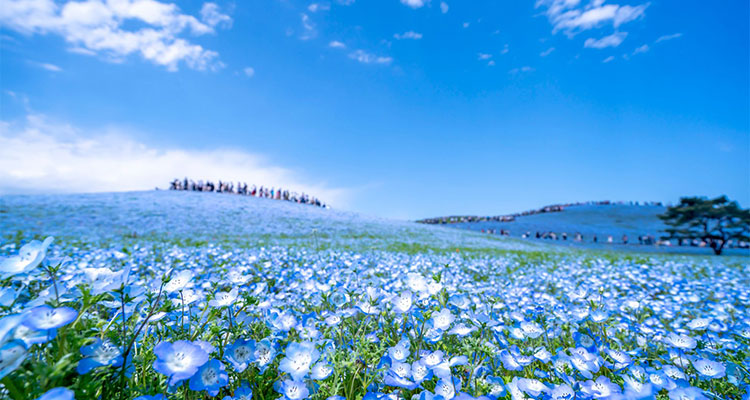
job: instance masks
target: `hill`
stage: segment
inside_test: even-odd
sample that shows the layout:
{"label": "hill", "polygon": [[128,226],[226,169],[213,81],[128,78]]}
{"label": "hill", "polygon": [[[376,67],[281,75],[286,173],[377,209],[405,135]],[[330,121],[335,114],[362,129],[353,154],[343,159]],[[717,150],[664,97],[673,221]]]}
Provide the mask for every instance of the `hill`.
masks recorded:
{"label": "hill", "polygon": [[432,251],[483,251],[532,250],[543,246],[514,239],[495,237],[443,227],[430,226],[404,221],[397,221],[276,200],[227,194],[172,191],[148,191],[111,193],[0,196],[0,230],[3,242],[20,243],[27,239],[51,235],[60,240],[82,246],[92,245],[98,247],[138,241],[144,239],[178,244],[205,243],[228,244],[244,247],[270,245],[360,250],[375,249],[413,252]]}

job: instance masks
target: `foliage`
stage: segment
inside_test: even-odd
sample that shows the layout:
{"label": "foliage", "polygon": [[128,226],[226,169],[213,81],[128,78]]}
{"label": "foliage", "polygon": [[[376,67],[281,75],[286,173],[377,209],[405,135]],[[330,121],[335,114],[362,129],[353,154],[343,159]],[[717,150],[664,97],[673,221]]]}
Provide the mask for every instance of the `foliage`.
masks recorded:
{"label": "foliage", "polygon": [[729,240],[740,241],[750,241],[750,209],[742,209],[736,201],[730,201],[725,195],[712,199],[700,197],[684,197],[680,199],[680,203],[674,206],[670,206],[660,218],[669,226],[666,230],[669,239],[688,240],[697,239],[707,242],[717,255],[721,254],[724,247]]}

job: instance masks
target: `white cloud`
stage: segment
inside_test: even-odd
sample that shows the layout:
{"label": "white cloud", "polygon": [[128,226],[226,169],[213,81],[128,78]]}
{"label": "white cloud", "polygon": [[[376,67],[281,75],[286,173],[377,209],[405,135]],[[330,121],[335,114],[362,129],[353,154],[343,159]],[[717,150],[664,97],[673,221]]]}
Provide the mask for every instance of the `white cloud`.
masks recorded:
{"label": "white cloud", "polygon": [[450,7],[449,6],[446,2],[441,2],[440,4],[440,8],[442,13],[445,14],[448,12]]}
{"label": "white cloud", "polygon": [[540,53],[541,58],[542,57],[545,57],[552,53],[555,49],[556,48],[552,47]]}
{"label": "white cloud", "polygon": [[495,66],[496,64],[494,60],[490,60],[487,64],[489,66]]}
{"label": "white cloud", "polygon": [[312,194],[335,206],[345,207],[352,192],[348,189],[331,187],[322,183],[310,183],[298,172],[275,164],[260,155],[234,149],[205,149],[157,148],[138,141],[122,131],[110,129],[92,134],[83,132],[68,124],[51,123],[45,116],[31,114],[21,123],[0,122],[0,193],[59,192],[98,192],[140,190],[149,190],[155,187],[165,188],[172,179],[186,177],[207,180],[240,181],[260,185],[280,187]]}
{"label": "white cloud", "polygon": [[343,43],[339,41],[334,40],[329,43],[329,47],[336,48],[346,48],[346,45]]}
{"label": "white cloud", "polygon": [[247,67],[243,69],[244,74],[248,77],[252,77],[255,75],[255,71],[254,68],[250,67]]}
{"label": "white cloud", "polygon": [[471,25],[470,24],[469,22],[465,22],[462,24],[463,28],[467,28]]}
{"label": "white cloud", "polygon": [[659,43],[665,41],[676,39],[681,37],[684,35],[681,33],[674,33],[676,34],[664,35],[662,36],[657,39],[656,39],[655,43]]}
{"label": "white cloud", "polygon": [[414,9],[420,8],[424,6],[429,0],[401,0],[401,3]]}
{"label": "white cloud", "polygon": [[608,63],[614,60],[616,58],[613,56],[609,56],[602,61],[604,63]]}
{"label": "white cloud", "polygon": [[350,58],[364,64],[389,64],[394,60],[390,57],[378,56],[360,49],[349,54]]}
{"label": "white cloud", "polygon": [[308,15],[303,13],[301,16],[301,20],[304,31],[300,39],[304,40],[308,40],[313,38],[317,36],[316,26],[312,21]]}
{"label": "white cloud", "polygon": [[419,33],[412,31],[408,31],[401,34],[394,34],[394,38],[398,40],[409,39],[418,40],[422,38],[424,36],[420,33]]}
{"label": "white cloud", "polygon": [[651,49],[650,48],[647,44],[643,44],[645,45],[640,46],[633,51],[633,55],[634,55],[647,52]]}
{"label": "white cloud", "polygon": [[503,48],[500,52],[502,54],[507,54],[509,51],[509,45],[507,44],[505,44]]}
{"label": "white cloud", "polygon": [[312,3],[307,8],[310,12],[325,11],[330,9],[330,4]]}
{"label": "white cloud", "polygon": [[348,6],[354,3],[356,1],[354,0],[337,0],[336,2],[342,5],[347,6]]}
{"label": "white cloud", "polygon": [[216,26],[225,27],[231,25],[231,17],[221,13],[215,3],[205,3],[201,11],[201,20],[181,12],[177,5],[165,3],[155,0],[106,0],[68,1],[58,5],[52,0],[5,0],[0,8],[0,25],[26,35],[59,35],[69,44],[71,51],[81,54],[102,55],[109,60],[121,60],[128,55],[137,54],[149,61],[173,71],[177,71],[179,63],[185,63],[188,67],[201,70],[221,67],[217,53],[181,37],[184,33],[198,36],[213,33]]}
{"label": "white cloud", "polygon": [[33,62],[29,63],[38,67],[46,70],[52,72],[60,72],[63,70],[59,66],[49,63]]}
{"label": "white cloud", "polygon": [[536,7],[546,7],[545,15],[553,26],[553,33],[563,31],[570,36],[582,31],[610,24],[616,28],[626,23],[642,17],[650,3],[645,3],[637,6],[609,4],[605,5],[603,0],[592,0],[584,6],[579,0],[537,0]]}
{"label": "white cloud", "polygon": [[535,71],[533,70],[535,69],[529,66],[525,66],[518,68],[514,68],[509,71],[510,74],[517,74],[522,73]]}
{"label": "white cloud", "polygon": [[491,56],[493,55],[486,53],[478,53],[478,59],[481,60],[487,60],[493,57]]}
{"label": "white cloud", "polygon": [[616,47],[620,45],[624,40],[627,36],[627,32],[616,32],[612,34],[598,39],[589,38],[584,42],[584,47],[588,48],[592,48],[601,49],[609,47]]}

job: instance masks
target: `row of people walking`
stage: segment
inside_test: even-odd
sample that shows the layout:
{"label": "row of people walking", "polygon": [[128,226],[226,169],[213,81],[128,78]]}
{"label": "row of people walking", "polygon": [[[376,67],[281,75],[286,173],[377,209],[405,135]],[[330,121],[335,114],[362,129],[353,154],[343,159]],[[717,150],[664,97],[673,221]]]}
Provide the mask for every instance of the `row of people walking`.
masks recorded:
{"label": "row of people walking", "polygon": [[330,208],[328,205],[317,198],[309,195],[304,192],[300,193],[279,188],[250,185],[249,187],[247,183],[239,182],[236,185],[232,182],[226,182],[218,181],[218,185],[213,182],[200,180],[196,181],[184,177],[184,180],[176,179],[170,182],[170,190],[187,191],[211,192],[235,194],[259,197],[271,199],[289,201],[302,204],[306,204],[326,208]]}

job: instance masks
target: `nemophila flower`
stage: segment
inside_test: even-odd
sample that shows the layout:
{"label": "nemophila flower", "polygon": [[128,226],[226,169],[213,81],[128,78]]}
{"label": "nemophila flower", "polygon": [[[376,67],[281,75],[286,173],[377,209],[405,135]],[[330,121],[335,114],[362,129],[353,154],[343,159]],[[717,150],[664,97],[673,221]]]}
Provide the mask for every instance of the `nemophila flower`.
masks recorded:
{"label": "nemophila flower", "polygon": [[[415,389],[419,385],[412,381],[406,376],[402,376],[392,370],[386,372],[383,382],[386,386],[390,386],[397,387],[409,390]],[[402,362],[398,364],[403,364]]]}
{"label": "nemophila flower", "polygon": [[408,348],[408,343],[402,340],[394,346],[388,349],[388,354],[391,359],[395,361],[401,362],[405,361],[410,354],[410,350]]}
{"label": "nemophila flower", "polygon": [[549,392],[549,388],[543,383],[537,379],[533,379],[521,378],[518,382],[518,388],[524,392],[534,397],[538,397],[541,393],[545,393]]}
{"label": "nemophila flower", "polygon": [[637,399],[635,400],[653,398],[654,394],[654,390],[652,384],[647,382],[643,382],[631,376],[624,376],[623,379],[624,381],[625,397],[629,399]]}
{"label": "nemophila flower", "polygon": [[[456,391],[460,389],[460,383],[461,382],[457,382],[457,379],[453,380],[449,378],[442,378],[436,383],[434,391],[436,396],[440,396],[446,400],[450,400],[454,398],[456,394]],[[459,383],[457,386],[456,383]]]}
{"label": "nemophila flower", "polygon": [[205,391],[211,396],[215,396],[218,394],[220,389],[228,384],[228,375],[223,364],[217,359],[212,359],[202,365],[194,375],[190,378],[189,385],[189,389],[196,391]]}
{"label": "nemophila flower", "polygon": [[329,326],[332,327],[337,326],[342,321],[340,316],[335,314],[332,314],[325,318],[324,322]]}
{"label": "nemophila flower", "polygon": [[316,363],[311,369],[310,378],[314,380],[322,380],[327,378],[331,375],[333,371],[333,367],[331,365],[327,360],[323,359]]}
{"label": "nemophila flower", "polygon": [[628,354],[618,350],[607,349],[606,352],[614,361],[613,366],[615,370],[620,370],[626,368],[632,364],[632,359]]}
{"label": "nemophila flower", "polygon": [[612,382],[607,376],[600,376],[594,381],[590,380],[581,383],[581,391],[590,396],[596,399],[605,399],[620,393],[620,387]]}
{"label": "nemophila flower", "polygon": [[0,259],[0,277],[7,277],[28,272],[38,267],[45,257],[47,249],[54,239],[53,237],[48,237],[42,242],[34,240],[21,247],[18,254]]}
{"label": "nemophila flower", "polygon": [[2,379],[21,365],[26,358],[28,352],[24,343],[19,340],[13,340],[5,343],[0,347],[0,379]]}
{"label": "nemophila flower", "polygon": [[504,381],[503,381],[502,377],[490,376],[486,376],[484,379],[485,383],[489,386],[489,391],[487,394],[491,399],[495,400],[499,398],[504,397],[506,393]]}
{"label": "nemophila flower", "polygon": [[248,386],[247,384],[243,384],[238,388],[234,391],[233,396],[226,396],[221,400],[252,400],[253,396],[253,392]]}
{"label": "nemophila flower", "polygon": [[596,323],[600,323],[605,321],[609,318],[609,314],[603,310],[599,309],[594,311],[590,314],[590,316],[592,321]]}
{"label": "nemophila flower", "polygon": [[409,312],[413,304],[413,300],[412,293],[408,291],[406,291],[393,298],[392,303],[394,312],[401,314]]}
{"label": "nemophila flower", "polygon": [[217,308],[230,306],[234,303],[237,298],[239,293],[237,288],[233,288],[230,292],[217,292],[213,300],[209,300],[209,306]]}
{"label": "nemophila flower", "polygon": [[575,397],[575,391],[569,385],[565,384],[556,385],[551,391],[550,396],[551,400],[573,400]]}
{"label": "nemophila flower", "polygon": [[675,333],[671,333],[663,340],[669,345],[682,350],[691,350],[695,348],[697,344],[696,340],[689,336]]}
{"label": "nemophila flower", "polygon": [[147,395],[139,396],[133,399],[134,400],[166,400],[166,398],[164,394],[158,394],[154,395]]}
{"label": "nemophila flower", "polygon": [[432,316],[432,326],[438,329],[444,330],[448,329],[455,319],[455,317],[446,307],[439,312]]}
{"label": "nemophila flower", "polygon": [[464,337],[468,335],[477,330],[477,328],[475,327],[467,327],[463,322],[456,324],[452,329],[448,331],[448,334],[452,335],[456,335],[460,337]]}
{"label": "nemophila flower", "polygon": [[194,277],[194,273],[190,270],[186,269],[178,272],[174,275],[171,278],[164,286],[163,290],[167,293],[176,292],[184,290]]}
{"label": "nemophila flower", "polygon": [[25,314],[13,314],[0,318],[0,345],[7,341],[11,340],[13,332],[21,325],[24,320],[26,316]]}
{"label": "nemophila flower", "polygon": [[30,310],[27,316],[24,320],[23,324],[33,329],[44,331],[47,331],[61,327],[70,323],[76,318],[78,314],[77,311],[69,307],[65,307],[53,308],[46,305],[34,307],[34,308]]}
{"label": "nemophila flower", "polygon": [[7,307],[11,306],[19,294],[11,287],[7,287],[5,288],[0,288],[0,306]]}
{"label": "nemophila flower", "polygon": [[552,358],[552,354],[544,347],[540,347],[534,352],[533,357],[544,363],[546,363],[550,362]]}
{"label": "nemophila flower", "polygon": [[73,391],[67,388],[63,387],[59,387],[50,390],[45,393],[36,400],[75,400],[75,395]]}
{"label": "nemophila flower", "polygon": [[84,357],[79,362],[77,366],[77,372],[82,375],[87,373],[96,368],[104,366],[118,366],[122,365],[123,360],[120,349],[109,341],[96,338],[92,344],[81,347],[80,352]]}
{"label": "nemophila flower", "polygon": [[655,386],[660,388],[664,388],[670,390],[677,386],[673,380],[666,376],[663,372],[659,371],[653,371],[648,374],[648,380]]}
{"label": "nemophila flower", "polygon": [[499,353],[499,358],[502,363],[503,367],[507,370],[512,371],[519,371],[523,369],[523,366],[517,361],[516,357],[512,354],[506,348]]}
{"label": "nemophila flower", "polygon": [[686,324],[686,326],[690,329],[694,331],[699,331],[706,330],[712,322],[712,318],[695,318]]}
{"label": "nemophila flower", "polygon": [[274,385],[274,389],[279,393],[283,395],[285,400],[299,400],[307,398],[309,395],[309,391],[304,382],[289,380],[283,381],[277,381]]}
{"label": "nemophila flower", "polygon": [[429,367],[425,364],[424,360],[420,359],[420,360],[414,362],[411,366],[412,378],[416,384],[421,384],[424,380],[429,380],[432,376],[432,372]]}
{"label": "nemophila flower", "polygon": [[666,365],[662,368],[662,372],[667,376],[672,379],[677,380],[687,380],[687,377],[684,372],[677,367],[672,365]]}
{"label": "nemophila flower", "polygon": [[668,395],[670,400],[708,400],[708,399],[699,388],[693,387],[677,387],[669,391]]}
{"label": "nemophila flower", "polygon": [[319,358],[320,353],[312,342],[305,342],[299,343],[295,342],[291,342],[287,347],[285,351],[285,358],[279,363],[279,370],[289,374],[296,380],[302,379],[310,370],[311,365]]}
{"label": "nemophila flower", "polygon": [[203,365],[208,361],[209,356],[200,346],[188,341],[181,340],[173,343],[167,342],[162,342],[156,345],[153,351],[157,358],[153,364],[154,370],[170,378],[169,385],[172,386],[184,380],[192,377],[198,370]]}
{"label": "nemophila flower", "polygon": [[536,339],[544,333],[544,329],[538,323],[531,321],[525,321],[521,322],[520,326],[523,332],[524,336],[529,338]]}
{"label": "nemophila flower", "polygon": [[254,352],[255,362],[258,366],[262,375],[268,366],[272,363],[276,356],[276,349],[274,344],[270,340],[266,338],[256,343]]}
{"label": "nemophila flower", "polygon": [[722,363],[713,361],[706,359],[700,359],[692,361],[692,363],[697,372],[704,378],[712,379],[716,379],[721,378],[725,376],[726,368]]}
{"label": "nemophila flower", "polygon": [[296,327],[298,323],[297,319],[290,311],[285,311],[281,313],[276,312],[272,313],[271,318],[271,323],[273,327],[281,331],[287,332]]}
{"label": "nemophila flower", "polygon": [[253,340],[237,339],[232,345],[227,347],[224,353],[224,357],[230,364],[236,372],[241,373],[253,362],[255,361],[255,343]]}

